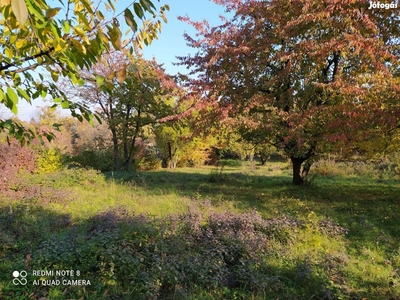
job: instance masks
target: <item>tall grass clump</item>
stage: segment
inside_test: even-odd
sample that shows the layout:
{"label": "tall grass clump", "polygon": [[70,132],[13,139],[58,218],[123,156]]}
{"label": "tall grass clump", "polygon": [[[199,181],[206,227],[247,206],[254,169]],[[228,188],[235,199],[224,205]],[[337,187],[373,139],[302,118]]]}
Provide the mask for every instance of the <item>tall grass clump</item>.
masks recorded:
{"label": "tall grass clump", "polygon": [[318,176],[358,176],[365,177],[388,178],[398,177],[400,174],[400,155],[393,154],[389,156],[384,156],[373,160],[365,161],[337,161],[331,158],[327,159],[321,159],[314,163],[311,173]]}

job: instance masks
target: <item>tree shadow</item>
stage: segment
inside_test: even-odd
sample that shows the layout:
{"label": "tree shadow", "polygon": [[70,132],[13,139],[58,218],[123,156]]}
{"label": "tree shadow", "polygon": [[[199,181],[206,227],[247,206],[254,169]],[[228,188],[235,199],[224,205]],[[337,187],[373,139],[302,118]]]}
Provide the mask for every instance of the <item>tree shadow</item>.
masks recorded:
{"label": "tree shadow", "polygon": [[[115,208],[100,213],[88,219],[71,222],[68,215],[51,211],[41,207],[3,209],[0,216],[0,222],[11,224],[7,231],[0,229],[2,235],[12,235],[19,248],[7,248],[2,255],[8,262],[0,265],[1,299],[38,299],[42,297],[64,299],[87,297],[95,299],[133,299],[186,299],[189,295],[205,291],[216,299],[231,298],[238,294],[263,299],[268,295],[277,297],[284,292],[292,299],[317,295],[321,297],[330,293],[327,276],[317,275],[314,266],[294,257],[280,266],[266,262],[265,255],[282,256],[271,244],[281,249],[287,248],[289,240],[279,238],[289,229],[295,229],[300,223],[279,218],[264,221],[253,214],[245,214],[235,217],[228,212],[217,215],[212,219],[202,219],[200,211],[192,211],[182,215],[158,219],[143,215],[132,215],[124,208]],[[80,272],[79,279],[90,280],[92,285],[72,287],[45,283],[34,284],[34,280],[63,280],[55,275],[34,276],[33,270],[72,270]],[[27,272],[27,285],[14,284],[12,275],[15,270]],[[76,279],[76,275],[65,278]],[[252,223],[259,224],[251,228]]]}
{"label": "tree shadow", "polygon": [[198,202],[209,200],[215,207],[229,203],[240,211],[248,211],[255,209],[267,218],[277,215],[288,215],[305,218],[311,212],[322,218],[328,218],[338,222],[349,229],[348,239],[375,242],[394,248],[400,237],[400,228],[397,221],[400,210],[400,190],[398,181],[382,181],[374,178],[352,177],[320,177],[307,186],[293,186],[290,175],[260,175],[240,172],[238,167],[239,172],[222,172],[217,169],[210,169],[201,173],[196,170],[173,171],[167,170],[161,170],[123,175],[119,177],[108,176],[106,180],[116,180],[120,182],[128,182],[144,189],[149,193],[155,195],[169,193],[175,193]]}
{"label": "tree shadow", "polygon": [[[341,267],[327,260],[324,277],[318,274],[321,263],[310,262],[289,253],[291,245],[276,239],[279,243],[263,252],[264,258],[277,257],[277,261],[246,265],[245,269],[240,269],[244,258],[237,258],[232,266],[219,264],[228,257],[240,253],[242,244],[252,245],[252,233],[227,231],[218,236],[207,236],[207,230],[201,235],[194,235],[208,223],[190,208],[186,214],[158,219],[144,215],[132,215],[120,207],[102,212],[91,218],[71,221],[70,215],[45,209],[45,204],[26,199],[13,202],[0,208],[0,259],[1,298],[7,299],[48,297],[54,291],[53,298],[62,299],[86,297],[102,298],[106,292],[122,299],[148,299],[154,297],[161,299],[186,299],[185,290],[200,286],[216,286],[217,294],[207,294],[209,298],[230,299],[243,292],[246,299],[258,294],[262,300],[273,294],[277,299],[284,290],[293,299],[311,298],[314,294],[320,297],[335,298],[335,289],[329,285],[329,270]],[[249,212],[244,219],[257,220],[255,208],[266,220],[289,216],[297,220],[306,220],[311,211],[321,218],[330,218],[349,230],[347,247],[359,247],[379,244],[388,249],[398,249],[399,233],[397,218],[399,211],[399,191],[397,182],[377,182],[373,179],[341,178],[323,178],[308,186],[301,187],[293,186],[289,175],[266,175],[238,172],[228,173],[216,172],[211,169],[201,172],[190,170],[183,172],[162,170],[150,172],[120,174],[121,179],[108,175],[107,179],[139,187],[154,195],[171,193],[190,198],[197,204],[210,202],[213,207],[227,208],[221,216],[223,222],[231,222],[235,217],[229,214],[229,203],[243,211]],[[80,269],[94,284],[90,287],[83,287],[17,286],[12,284],[12,271],[26,269]],[[252,289],[240,275],[241,271],[255,280]],[[362,298],[361,292],[350,296],[355,299]],[[288,234],[296,235],[298,231],[289,229]],[[184,288],[184,278],[192,285]],[[377,280],[374,284],[386,292]],[[243,237],[242,243],[236,240],[239,235]],[[174,278],[178,275],[183,277],[178,281]],[[272,240],[262,244],[270,245]],[[135,282],[134,290],[131,282]]]}

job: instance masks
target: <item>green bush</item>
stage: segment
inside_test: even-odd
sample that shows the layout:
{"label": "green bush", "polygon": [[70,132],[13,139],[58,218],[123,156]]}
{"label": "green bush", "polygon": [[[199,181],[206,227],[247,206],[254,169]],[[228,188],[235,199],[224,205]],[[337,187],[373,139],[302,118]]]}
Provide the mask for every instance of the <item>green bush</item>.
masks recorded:
{"label": "green bush", "polygon": [[85,150],[80,153],[72,157],[69,161],[77,163],[83,167],[88,168],[92,168],[104,172],[111,171],[113,168],[113,156],[111,152],[105,151]]}
{"label": "green bush", "polygon": [[159,158],[154,154],[150,154],[143,157],[138,161],[135,167],[136,169],[141,171],[156,170],[161,168],[162,166],[162,160]]}

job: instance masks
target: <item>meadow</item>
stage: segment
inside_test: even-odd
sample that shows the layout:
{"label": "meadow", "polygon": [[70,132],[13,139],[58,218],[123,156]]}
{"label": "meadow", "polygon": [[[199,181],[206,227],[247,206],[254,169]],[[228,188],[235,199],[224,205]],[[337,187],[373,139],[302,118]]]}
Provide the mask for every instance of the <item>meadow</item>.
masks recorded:
{"label": "meadow", "polygon": [[[143,172],[123,173],[104,173],[78,168],[67,169],[47,174],[21,174],[10,191],[0,196],[0,299],[297,299],[400,299],[400,184],[398,176],[389,170],[379,170],[369,165],[336,164],[328,161],[315,166],[306,185],[299,187],[291,184],[290,165],[285,161],[268,162],[264,167],[253,163],[229,160],[216,167],[166,169]],[[27,284],[15,284],[13,274],[15,270],[25,270]],[[59,270],[74,270],[74,276],[57,276],[49,272]],[[86,284],[72,285],[64,280],[85,280]]]}

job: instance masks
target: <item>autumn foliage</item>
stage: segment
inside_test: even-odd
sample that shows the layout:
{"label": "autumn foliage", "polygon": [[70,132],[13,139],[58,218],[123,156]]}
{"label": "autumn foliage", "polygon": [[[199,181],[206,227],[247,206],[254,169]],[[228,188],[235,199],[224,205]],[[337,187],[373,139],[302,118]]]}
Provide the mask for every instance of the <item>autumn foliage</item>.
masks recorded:
{"label": "autumn foliage", "polygon": [[21,173],[26,172],[33,172],[37,167],[36,159],[36,155],[34,151],[30,148],[26,147],[22,147],[16,140],[11,140],[10,145],[5,142],[0,142],[0,172],[1,176],[0,183],[0,191],[3,192],[12,187],[16,179]]}
{"label": "autumn foliage", "polygon": [[189,44],[198,50],[195,56],[180,57],[181,63],[191,68],[193,77],[189,87],[202,98],[196,105],[206,113],[219,115],[219,122],[229,120],[239,125],[242,136],[253,143],[268,143],[284,151],[293,163],[293,183],[302,185],[315,156],[333,146],[337,142],[344,142],[348,147],[355,141],[359,142],[368,139],[369,135],[378,132],[384,136],[396,128],[399,111],[396,101],[399,94],[399,28],[397,22],[400,10],[392,9],[369,9],[368,1],[294,1],[214,0],[234,16],[229,20],[225,18],[219,27],[210,27],[207,22],[195,22],[186,17],[181,19],[191,24],[198,30],[200,38],[186,37]]}
{"label": "autumn foliage", "polygon": [[[157,37],[162,25],[162,20],[166,21],[165,11],[169,9],[168,5],[161,6],[158,12],[151,0],[142,0],[128,3],[122,12],[117,11],[115,5],[117,1],[90,1],[86,0],[52,1],[2,0],[0,4],[0,44],[2,51],[0,58],[0,102],[15,115],[19,112],[17,104],[22,100],[31,104],[33,100],[44,98],[48,95],[52,98],[54,105],[70,110],[72,115],[78,118],[93,122],[94,116],[88,108],[73,101],[64,94],[57,83],[60,78],[69,78],[74,84],[83,85],[83,81],[78,74],[83,69],[88,69],[99,61],[104,55],[117,51],[122,51],[128,58],[137,49],[149,44]],[[9,135],[15,137],[22,143],[32,140],[35,135],[43,135],[25,129],[21,124],[10,119],[4,120],[0,118],[0,131],[7,131]],[[111,75],[120,79],[125,75],[118,70]],[[125,23],[129,31],[121,32],[121,26]]]}

